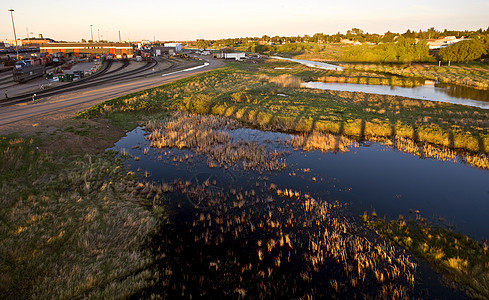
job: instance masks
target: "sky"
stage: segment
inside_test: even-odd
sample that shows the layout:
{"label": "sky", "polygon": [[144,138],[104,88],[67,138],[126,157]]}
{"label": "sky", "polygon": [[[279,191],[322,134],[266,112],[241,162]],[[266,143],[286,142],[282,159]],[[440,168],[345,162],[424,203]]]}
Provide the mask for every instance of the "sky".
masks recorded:
{"label": "sky", "polygon": [[343,33],[352,28],[359,28],[369,33],[404,32],[408,29],[417,31],[434,27],[438,30],[472,30],[489,28],[489,0],[423,0],[400,1],[384,0],[334,0],[303,0],[299,1],[283,0],[249,0],[243,1],[205,0],[194,0],[178,1],[174,0],[114,1],[87,0],[79,1],[0,0],[0,39],[13,39],[12,21],[8,9],[12,8],[17,35],[20,39],[41,34],[56,40],[75,41],[91,39],[90,24],[92,27],[94,40],[103,39],[118,41],[119,29],[123,41],[152,40],[178,40],[215,39],[237,37],[285,36],[310,35],[317,33],[333,34],[339,32]]}

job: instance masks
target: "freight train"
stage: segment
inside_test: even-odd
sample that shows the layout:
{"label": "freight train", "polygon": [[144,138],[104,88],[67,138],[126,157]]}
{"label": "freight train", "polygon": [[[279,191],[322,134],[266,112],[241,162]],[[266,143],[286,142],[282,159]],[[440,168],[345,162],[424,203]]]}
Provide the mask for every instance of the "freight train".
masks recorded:
{"label": "freight train", "polygon": [[37,77],[43,76],[46,72],[46,65],[49,65],[53,63],[53,57],[49,55],[39,58],[32,58],[28,60],[20,60],[15,63],[13,71],[13,80],[17,82],[24,82]]}

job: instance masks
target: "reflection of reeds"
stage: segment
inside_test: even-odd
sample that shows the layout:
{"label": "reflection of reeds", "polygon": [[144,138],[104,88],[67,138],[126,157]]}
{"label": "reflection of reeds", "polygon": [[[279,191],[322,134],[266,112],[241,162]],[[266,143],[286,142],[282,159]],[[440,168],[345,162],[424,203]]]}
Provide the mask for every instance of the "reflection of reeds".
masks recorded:
{"label": "reflection of reeds", "polygon": [[286,142],[292,145],[296,149],[300,148],[306,151],[315,150],[319,150],[323,152],[335,151],[344,152],[348,151],[348,147],[358,147],[358,143],[355,142],[344,136],[338,136],[331,134],[327,133],[313,132],[312,134],[306,135],[292,135]]}
{"label": "reflection of reeds", "polygon": [[285,168],[285,163],[280,152],[274,151],[269,153],[264,147],[255,142],[241,141],[232,142],[229,130],[238,127],[239,122],[223,117],[182,114],[176,114],[173,119],[163,123],[149,122],[146,127],[151,133],[146,138],[151,141],[151,147],[161,148],[174,147],[192,149],[200,153],[208,155],[208,165],[210,167],[240,164],[245,169],[270,170],[279,170]]}
{"label": "reflection of reeds", "polygon": [[[368,140],[376,142],[380,142],[386,145],[407,153],[410,153],[419,156],[444,161],[454,161],[458,158],[462,161],[472,166],[484,169],[489,169],[489,155],[481,153],[472,153],[464,151],[458,151],[445,147],[425,142],[416,142],[409,138],[398,136],[392,138],[388,138],[375,136],[370,136]],[[345,152],[350,147],[358,147],[358,143],[344,136],[325,133],[312,132],[312,134],[294,135],[285,142],[290,144],[297,149],[301,149],[306,151],[319,150],[324,152],[333,151]]]}
{"label": "reflection of reeds", "polygon": [[424,83],[420,80],[416,80],[407,78],[397,77],[394,76],[389,78],[371,77],[364,76],[360,77],[340,76],[325,76],[317,78],[317,81],[321,82],[342,83],[362,84],[375,85],[385,85],[407,87],[411,87],[420,86]]}
{"label": "reflection of reeds", "polygon": [[[318,200],[287,188],[279,189],[271,183],[269,188],[286,191],[276,196],[265,196],[271,190],[264,188],[261,194],[239,188],[226,191],[222,190],[217,194],[206,184],[187,185],[181,180],[176,180],[173,184],[175,192],[186,195],[200,206],[181,233],[165,237],[166,247],[160,247],[165,254],[165,267],[175,271],[167,280],[172,283],[167,290],[167,297],[216,292],[225,289],[233,290],[245,286],[258,296],[267,298],[284,296],[295,297],[310,293],[313,298],[317,289],[323,291],[315,297],[327,291],[329,295],[346,292],[376,298],[381,297],[392,298],[401,295],[407,296],[414,285],[415,265],[406,254],[401,253],[385,242],[372,241],[363,236],[356,224],[338,216],[341,205]],[[331,286],[323,286],[324,280],[332,282]],[[209,261],[214,263],[209,274]],[[173,231],[162,229],[165,234]],[[290,199],[293,194],[294,202]],[[289,272],[292,267],[295,271]]]}

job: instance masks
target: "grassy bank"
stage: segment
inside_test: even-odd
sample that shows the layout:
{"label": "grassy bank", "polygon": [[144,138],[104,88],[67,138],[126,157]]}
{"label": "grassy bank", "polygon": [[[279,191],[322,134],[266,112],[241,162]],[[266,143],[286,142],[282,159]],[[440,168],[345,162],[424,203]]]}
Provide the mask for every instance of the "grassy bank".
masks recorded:
{"label": "grassy bank", "polygon": [[489,65],[481,63],[461,63],[450,66],[440,66],[432,64],[367,64],[357,63],[353,64],[343,63],[342,65],[349,69],[361,71],[377,72],[411,78],[421,78],[438,81],[444,83],[471,87],[484,90],[489,89]]}
{"label": "grassy bank", "polygon": [[411,153],[422,152],[427,147],[456,151],[466,157],[468,162],[479,167],[489,168],[489,161],[487,157],[489,150],[489,112],[486,110],[458,105],[418,100],[394,96],[335,91],[324,91],[299,88],[301,81],[324,75],[324,71],[311,69],[296,64],[272,61],[266,61],[258,64],[231,63],[225,68],[198,75],[160,87],[114,99],[96,106],[81,114],[82,117],[104,116],[114,119],[131,119],[141,115],[177,110],[203,114],[212,114],[231,117],[261,129],[305,133],[316,131],[344,135],[354,139],[387,140],[392,144],[401,145],[397,140],[409,140],[413,142],[410,147],[418,147],[419,152],[411,148]]}
{"label": "grassy bank", "polygon": [[367,226],[373,229],[380,235],[384,237],[389,238],[401,246],[413,252],[417,255],[425,259],[439,271],[448,275],[451,279],[467,288],[467,291],[470,296],[477,299],[485,299],[489,298],[489,247],[487,243],[479,242],[462,235],[453,232],[447,229],[433,226],[421,218],[407,221],[403,219],[389,221],[365,214],[363,219]]}
{"label": "grassy bank", "polygon": [[[142,246],[148,234],[155,229],[157,210],[148,210],[152,203],[143,195],[132,192],[136,185],[133,174],[125,172],[121,160],[112,152],[102,153],[107,141],[97,136],[97,129],[86,123],[68,121],[60,124],[60,128],[50,134],[40,133],[31,138],[8,136],[0,137],[0,206],[0,291],[2,298],[11,299],[35,298],[39,299],[66,298],[98,298],[127,297],[147,286],[153,277],[150,254]],[[104,123],[103,132],[109,132]]]}

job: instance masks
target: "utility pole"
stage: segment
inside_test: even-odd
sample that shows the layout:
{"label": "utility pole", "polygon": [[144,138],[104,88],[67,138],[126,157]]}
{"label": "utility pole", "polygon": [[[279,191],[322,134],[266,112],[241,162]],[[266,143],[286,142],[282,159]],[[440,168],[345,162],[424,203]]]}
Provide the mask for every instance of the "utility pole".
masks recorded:
{"label": "utility pole", "polygon": [[16,49],[16,59],[19,60],[18,48],[17,41],[16,33],[15,28],[13,16],[13,13],[14,9],[10,9],[7,11],[10,11],[11,15],[12,24],[13,28],[15,41]]}
{"label": "utility pole", "polygon": [[118,31],[119,35],[119,43],[121,43],[121,35],[120,30]]}
{"label": "utility pole", "polygon": [[93,44],[93,33],[92,26],[94,25],[90,25],[91,35],[91,40]]}

